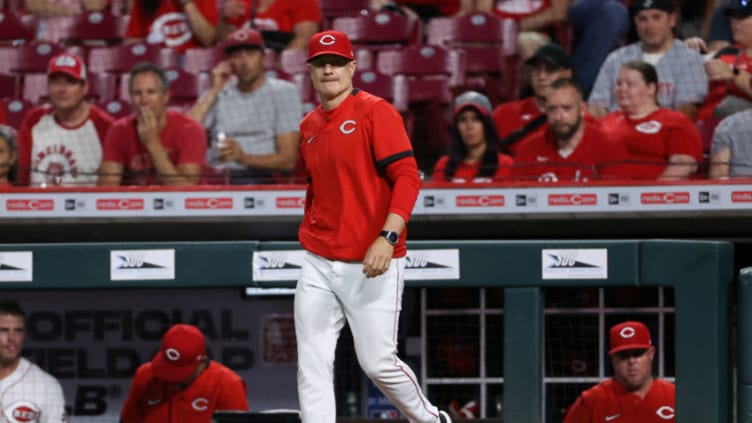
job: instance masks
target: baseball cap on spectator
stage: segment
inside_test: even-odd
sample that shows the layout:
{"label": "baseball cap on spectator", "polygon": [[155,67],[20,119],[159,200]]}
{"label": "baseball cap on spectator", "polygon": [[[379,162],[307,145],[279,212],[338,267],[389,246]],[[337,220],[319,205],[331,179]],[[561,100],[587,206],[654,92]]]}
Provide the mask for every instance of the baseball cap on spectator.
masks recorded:
{"label": "baseball cap on spectator", "polygon": [[612,355],[618,352],[626,350],[643,349],[649,349],[652,345],[650,333],[648,329],[643,323],[634,321],[628,321],[613,326],[610,330],[610,349],[608,354]]}
{"label": "baseball cap on spectator", "polygon": [[82,59],[75,55],[64,53],[56,56],[51,59],[48,65],[47,75],[50,76],[56,73],[63,73],[68,75],[79,81],[86,81],[87,77],[86,72],[86,67]]}
{"label": "baseball cap on spectator", "polygon": [[538,48],[530,58],[526,60],[525,64],[530,65],[534,65],[541,62],[545,62],[557,68],[567,69],[571,69],[571,57],[563,47],[553,43],[548,43]]}
{"label": "baseball cap on spectator", "polygon": [[454,104],[454,114],[455,116],[465,109],[469,107],[473,108],[483,115],[490,115],[492,110],[492,106],[489,99],[484,95],[474,91],[467,91],[456,98]]}
{"label": "baseball cap on spectator", "polygon": [[727,16],[743,19],[752,15],[752,0],[733,0],[727,7],[724,13]]}
{"label": "baseball cap on spectator", "polygon": [[309,53],[308,62],[317,57],[323,55],[336,55],[351,60],[355,60],[351,42],[344,32],[330,30],[317,33],[312,36],[309,42]]}
{"label": "baseball cap on spectator", "polygon": [[202,332],[195,326],[183,324],[175,324],[164,334],[160,349],[151,360],[152,368],[157,378],[170,382],[183,382],[194,372],[197,364],[206,358],[205,338]]}
{"label": "baseball cap on spectator", "polygon": [[230,35],[223,45],[224,52],[229,55],[233,50],[241,48],[258,48],[263,50],[265,47],[262,35],[259,31],[249,28],[242,28],[231,33]]}
{"label": "baseball cap on spectator", "polygon": [[652,9],[656,9],[664,11],[671,14],[674,10],[674,0],[638,0],[634,2],[632,7],[635,13],[644,10]]}

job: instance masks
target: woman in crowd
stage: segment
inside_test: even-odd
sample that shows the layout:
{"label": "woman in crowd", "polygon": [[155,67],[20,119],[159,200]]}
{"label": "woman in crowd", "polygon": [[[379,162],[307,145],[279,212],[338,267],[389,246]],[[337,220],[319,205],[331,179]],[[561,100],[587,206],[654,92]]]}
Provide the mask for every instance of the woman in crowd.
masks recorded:
{"label": "woman in crowd", "polygon": [[13,169],[16,161],[16,143],[15,130],[8,126],[4,125],[0,125],[0,189],[11,185],[11,179],[14,173]]}
{"label": "woman in crowd", "polygon": [[601,122],[608,136],[624,145],[630,157],[629,175],[636,179],[684,179],[695,173],[702,158],[702,143],[700,135],[694,123],[682,113],[669,109],[660,107],[657,102],[658,80],[656,69],[650,64],[640,61],[631,61],[622,66],[617,81],[614,94],[620,109],[604,117]]}
{"label": "woman in crowd", "polygon": [[449,148],[449,154],[440,158],[433,169],[433,180],[459,182],[487,182],[506,178],[510,175],[513,159],[509,156],[498,152],[499,139],[491,115],[492,107],[488,98],[477,92],[469,91],[456,98],[454,106],[454,123],[451,130],[451,140]]}

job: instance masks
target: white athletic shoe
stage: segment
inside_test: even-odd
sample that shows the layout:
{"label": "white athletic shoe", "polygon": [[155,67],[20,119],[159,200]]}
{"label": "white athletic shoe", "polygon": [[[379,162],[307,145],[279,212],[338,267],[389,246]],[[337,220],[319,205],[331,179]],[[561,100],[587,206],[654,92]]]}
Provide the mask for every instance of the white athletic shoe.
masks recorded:
{"label": "white athletic shoe", "polygon": [[448,413],[440,410],[439,413],[440,423],[452,423],[452,420]]}

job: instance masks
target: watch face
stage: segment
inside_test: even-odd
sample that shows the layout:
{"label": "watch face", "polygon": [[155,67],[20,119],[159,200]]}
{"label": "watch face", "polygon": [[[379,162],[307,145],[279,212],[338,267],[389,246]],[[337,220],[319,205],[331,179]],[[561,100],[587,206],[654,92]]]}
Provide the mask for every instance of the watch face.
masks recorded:
{"label": "watch face", "polygon": [[382,231],[381,234],[389,243],[393,245],[396,244],[399,239],[399,235],[395,232],[387,231]]}

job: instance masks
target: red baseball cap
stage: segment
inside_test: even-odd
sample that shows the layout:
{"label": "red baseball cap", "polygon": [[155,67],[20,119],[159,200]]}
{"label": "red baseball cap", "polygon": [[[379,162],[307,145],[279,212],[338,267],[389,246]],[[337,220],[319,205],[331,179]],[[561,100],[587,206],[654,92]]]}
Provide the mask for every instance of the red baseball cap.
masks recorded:
{"label": "red baseball cap", "polygon": [[612,355],[620,351],[635,349],[649,349],[652,345],[650,333],[648,329],[643,323],[634,321],[628,321],[613,326],[610,330],[610,349],[608,354]]}
{"label": "red baseball cap", "polygon": [[232,49],[239,47],[248,47],[264,49],[265,47],[262,35],[259,31],[249,28],[242,28],[231,33],[230,35],[223,45],[223,49],[226,54]]}
{"label": "red baseball cap", "polygon": [[56,56],[51,59],[48,65],[47,75],[50,76],[55,73],[64,73],[80,81],[85,81],[87,77],[86,74],[86,67],[82,59],[75,55],[64,53]]}
{"label": "red baseball cap", "polygon": [[351,60],[355,59],[351,42],[346,34],[342,32],[330,30],[317,33],[312,36],[309,42],[309,56],[307,61],[310,61],[316,57],[323,55],[336,55]]}
{"label": "red baseball cap", "polygon": [[152,367],[157,378],[170,382],[180,382],[185,380],[193,373],[197,364],[206,358],[205,338],[202,332],[195,326],[183,324],[175,324],[163,335],[161,347],[151,361]]}

